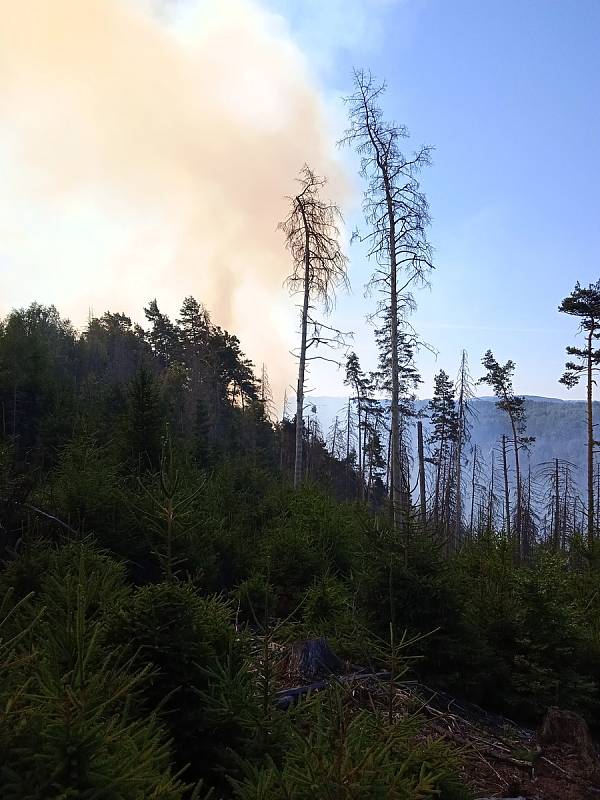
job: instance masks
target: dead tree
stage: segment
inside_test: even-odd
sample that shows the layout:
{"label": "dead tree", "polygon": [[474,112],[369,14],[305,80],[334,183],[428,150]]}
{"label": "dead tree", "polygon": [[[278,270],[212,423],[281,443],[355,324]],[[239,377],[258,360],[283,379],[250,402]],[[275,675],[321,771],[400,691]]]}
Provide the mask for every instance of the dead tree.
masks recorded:
{"label": "dead tree", "polygon": [[463,448],[470,439],[471,425],[471,419],[474,413],[470,402],[474,396],[473,383],[468,366],[467,353],[463,349],[458,375],[455,383],[457,396],[456,405],[458,427],[455,451],[456,463],[456,496],[455,519],[455,541],[459,542],[460,538],[463,512],[462,507],[462,470]]}
{"label": "dead tree", "polygon": [[286,281],[291,293],[302,295],[300,326],[301,343],[297,355],[299,363],[297,384],[294,483],[295,489],[301,484],[303,472],[303,415],[307,362],[315,358],[307,355],[310,348],[322,345],[332,345],[341,343],[341,332],[315,320],[313,316],[314,303],[319,303],[327,314],[331,309],[337,287],[348,285],[347,270],[347,259],[341,248],[339,225],[342,217],[338,206],[321,198],[321,191],[327,181],[318,175],[306,164],[300,172],[298,193],[290,199],[291,209],[287,218],[278,225],[286,236],[286,246],[292,257],[294,269]]}
{"label": "dead tree", "polygon": [[[552,543],[553,549],[558,551],[564,547],[568,525],[567,513],[566,509],[572,508],[579,501],[578,494],[578,484],[576,478],[577,466],[569,461],[556,458],[551,461],[539,464],[537,468],[537,476],[541,486],[541,497],[540,504],[546,511],[546,515],[550,517],[550,528],[548,535]],[[573,534],[576,530],[576,523],[573,519]]]}
{"label": "dead tree", "polygon": [[426,496],[425,473],[424,441],[423,438],[423,425],[421,420],[417,420],[417,427],[418,452],[419,474],[419,487],[420,509],[420,517],[423,527],[425,527],[426,521]]}
{"label": "dead tree", "polygon": [[505,531],[508,539],[511,540],[511,519],[510,498],[507,461],[507,437],[503,434],[501,438],[501,445],[504,485],[504,521]]}
{"label": "dead tree", "polygon": [[410,289],[416,285],[426,283],[428,271],[432,269],[431,250],[425,233],[430,221],[427,201],[418,181],[420,170],[429,164],[431,148],[423,147],[411,156],[404,155],[400,148],[401,140],[409,137],[405,126],[385,121],[379,104],[386,85],[377,83],[369,72],[354,70],[354,93],[346,99],[349,109],[349,126],[341,142],[355,147],[361,158],[361,174],[367,184],[364,196],[363,209],[368,230],[360,239],[368,244],[368,253],[378,266],[371,282],[384,294],[379,309],[389,325],[391,364],[391,495],[393,523],[396,528],[404,527],[408,519],[407,497],[402,485],[400,426],[399,334],[403,324],[402,312],[411,305]]}

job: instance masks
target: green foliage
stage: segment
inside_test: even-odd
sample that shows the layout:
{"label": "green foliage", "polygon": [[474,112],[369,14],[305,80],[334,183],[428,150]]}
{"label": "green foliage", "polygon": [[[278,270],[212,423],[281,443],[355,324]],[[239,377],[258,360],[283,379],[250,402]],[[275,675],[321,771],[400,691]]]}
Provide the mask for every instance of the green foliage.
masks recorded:
{"label": "green foliage", "polygon": [[581,591],[581,577],[568,570],[565,556],[541,552],[534,565],[518,568],[512,566],[510,548],[505,540],[490,538],[472,545],[461,555],[460,564],[464,580],[462,592],[467,604],[467,614],[473,625],[477,625],[487,645],[489,668],[485,671],[488,696],[498,707],[535,719],[542,715],[547,707],[555,704],[576,709],[589,716],[597,713],[598,643],[588,621],[589,612],[585,607],[595,595]]}
{"label": "green foliage", "polygon": [[[0,778],[6,798],[177,798],[190,795],[180,781],[205,779],[218,797],[437,797],[456,800],[468,796],[456,778],[456,755],[439,742],[423,742],[418,724],[395,699],[394,690],[408,666],[422,682],[536,722],[550,703],[570,707],[600,725],[600,555],[597,547],[573,537],[568,554],[553,555],[535,541],[522,564],[514,564],[512,544],[492,531],[451,554],[430,527],[411,524],[402,538],[374,513],[385,505],[382,481],[368,488],[369,504],[357,501],[359,480],[346,461],[333,458],[316,435],[306,462],[309,474],[301,490],[293,491],[285,477],[293,456],[293,425],[271,426],[250,365],[236,338],[214,324],[203,305],[188,297],[174,323],[151,302],[146,311],[151,330],[144,331],[123,314],[104,314],[78,336],[53,308],[36,306],[12,313],[0,327],[0,401],[4,410],[0,455],[0,598]],[[274,656],[285,641],[323,636],[349,662],[392,672],[379,708],[360,711],[341,692],[326,693],[285,713],[276,708],[277,673]],[[523,423],[512,387],[512,362],[500,366],[489,353],[484,364],[500,405]],[[442,375],[436,433],[436,447],[447,446],[453,423],[448,378]],[[376,422],[360,452],[367,465],[384,474]],[[366,404],[372,387],[352,361],[348,381]],[[413,382],[411,344],[407,342],[406,379]]]}
{"label": "green foliage", "polygon": [[193,513],[194,509],[194,502],[204,485],[204,477],[199,477],[196,486],[191,490],[186,487],[184,478],[176,462],[171,438],[168,431],[162,449],[159,474],[153,480],[154,486],[139,482],[150,503],[140,509],[149,535],[151,551],[159,563],[164,578],[168,583],[177,576],[178,568],[185,559],[177,554],[182,552],[181,540],[190,539],[196,525]]}
{"label": "green foliage", "polygon": [[10,679],[0,685],[0,707],[10,712],[10,727],[0,725],[0,780],[3,797],[23,800],[115,798],[138,800],[143,797],[165,800],[182,799],[185,786],[170,772],[171,751],[155,716],[141,717],[137,714],[138,698],[149,672],[135,668],[122,649],[107,646],[104,636],[106,611],[113,602],[123,602],[127,592],[119,565],[85,543],[50,551],[48,567],[38,598],[25,597],[12,610],[12,616],[20,616],[23,606],[33,602],[38,613],[21,635],[6,644],[0,644],[0,672],[9,668]]}
{"label": "green foliage", "polygon": [[347,703],[342,691],[332,690],[326,695],[306,704],[291,735],[290,743],[281,764],[272,760],[264,767],[248,766],[246,777],[234,782],[235,796],[241,800],[311,800],[315,797],[337,799],[398,797],[404,800],[424,800],[433,796],[449,800],[468,800],[472,795],[454,777],[457,761],[456,755],[446,746],[418,742],[415,736],[418,726],[414,718],[398,719],[390,726],[379,713],[353,710]]}
{"label": "green foliage", "polygon": [[108,639],[118,647],[124,647],[139,670],[149,665],[154,672],[142,690],[147,711],[159,709],[174,741],[178,764],[182,767],[189,763],[194,777],[206,775],[212,768],[206,757],[212,748],[202,693],[208,688],[210,670],[215,669],[219,661],[229,663],[231,669],[241,668],[244,661],[245,646],[232,624],[230,606],[217,597],[200,597],[192,585],[169,582],[142,587],[136,591],[127,605],[116,612],[110,623]]}
{"label": "green foliage", "polygon": [[473,683],[481,679],[478,671],[482,666],[482,645],[477,628],[471,624],[465,613],[464,602],[456,572],[442,553],[442,546],[427,539],[414,541],[407,549],[401,547],[394,533],[384,528],[372,528],[364,555],[370,562],[360,589],[359,604],[368,611],[371,629],[381,638],[389,639],[389,622],[393,624],[394,636],[398,642],[405,633],[408,637],[423,636],[413,654],[420,657],[417,668],[419,675],[430,681],[441,675],[446,686],[464,690],[473,674]]}
{"label": "green foliage", "polygon": [[[127,551],[126,537],[121,536],[117,530],[120,483],[117,466],[108,446],[102,446],[95,435],[88,430],[82,420],[75,428],[74,434],[60,451],[56,465],[50,477],[51,508],[56,517],[81,534],[92,533],[105,545],[118,552]],[[46,521],[46,528],[50,534],[56,534],[57,526],[50,526]],[[44,505],[45,498],[41,496],[39,504]]]}
{"label": "green foliage", "polygon": [[273,616],[275,604],[275,593],[273,588],[266,578],[261,573],[256,573],[241,583],[236,592],[240,612],[243,620],[258,628],[264,625],[266,620]]}
{"label": "green foliage", "polygon": [[158,470],[161,458],[161,438],[164,426],[164,419],[158,382],[148,367],[143,365],[136,374],[129,388],[127,406],[123,421],[123,440],[125,456],[135,471]]}
{"label": "green foliage", "polygon": [[266,649],[254,652],[252,659],[248,659],[240,664],[230,656],[207,671],[208,687],[201,694],[204,713],[204,732],[206,736],[206,755],[211,771],[209,775],[212,784],[228,795],[231,781],[241,777],[245,770],[263,764],[266,759],[280,761],[289,746],[291,731],[291,714],[283,713],[275,707],[274,683],[270,652]]}
{"label": "green foliage", "polygon": [[280,600],[279,612],[285,616],[299,603],[316,578],[328,574],[339,576],[349,575],[357,551],[360,529],[357,517],[350,508],[337,503],[315,488],[306,487],[287,498],[286,512],[275,521],[265,541],[265,554],[270,580],[279,592]]}

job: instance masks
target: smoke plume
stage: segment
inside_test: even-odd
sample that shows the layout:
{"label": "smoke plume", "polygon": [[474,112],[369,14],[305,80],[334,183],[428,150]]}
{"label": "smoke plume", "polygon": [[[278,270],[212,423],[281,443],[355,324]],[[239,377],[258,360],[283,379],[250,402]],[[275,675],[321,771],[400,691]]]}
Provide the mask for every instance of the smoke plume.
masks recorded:
{"label": "smoke plume", "polygon": [[90,307],[97,315],[110,308],[138,317],[143,303],[156,296],[161,307],[173,314],[184,296],[192,293],[209,307],[215,321],[239,335],[246,350],[257,362],[265,360],[279,389],[290,379],[292,363],[288,352],[294,331],[295,310],[282,285],[290,266],[277,223],[285,214],[287,196],[304,161],[330,177],[330,193],[339,198],[346,188],[334,154],[326,113],[304,57],[290,37],[283,20],[249,0],[192,0],[154,9],[138,0],[0,0],[0,285],[1,311],[36,300],[53,304],[82,325]]}

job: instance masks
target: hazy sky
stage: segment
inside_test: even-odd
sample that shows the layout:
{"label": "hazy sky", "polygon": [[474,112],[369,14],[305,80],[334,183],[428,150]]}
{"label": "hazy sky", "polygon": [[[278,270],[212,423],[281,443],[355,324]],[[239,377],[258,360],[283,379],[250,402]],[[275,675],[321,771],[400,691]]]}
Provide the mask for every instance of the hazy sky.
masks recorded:
{"label": "hazy sky", "polygon": [[[34,301],[53,302],[82,325],[89,305],[99,314],[107,307],[139,317],[141,306],[155,294],[172,313],[184,295],[194,293],[215,308],[215,319],[237,331],[255,359],[265,358],[281,384],[291,379],[293,367],[285,354],[293,339],[294,319],[281,286],[287,267],[275,226],[294,175],[305,158],[332,175],[332,192],[343,202],[349,229],[360,222],[360,187],[351,153],[338,154],[331,145],[344,123],[340,96],[349,91],[352,65],[367,66],[389,82],[385,111],[411,129],[413,143],[435,145],[434,164],[422,178],[434,218],[431,233],[436,265],[431,290],[420,292],[414,326],[438,351],[437,361],[426,352],[420,358],[426,396],[437,368],[455,374],[462,347],[467,348],[475,377],[484,350],[517,362],[516,390],[531,394],[579,397],[582,391],[566,392],[557,382],[576,324],[555,310],[578,278],[583,284],[599,278],[600,88],[600,2],[594,0],[329,0],[178,0],[152,16],[145,0],[0,0],[0,275],[0,310]],[[371,270],[358,249],[350,249],[353,295],[339,298],[334,322],[356,332],[355,347],[367,369],[376,361],[369,327],[362,322],[375,303],[362,295]],[[342,393],[341,376],[330,367],[316,367],[310,381],[318,394]]]}
{"label": "hazy sky", "polygon": [[[430,291],[419,292],[415,327],[439,350],[437,361],[425,352],[420,359],[428,394],[432,373],[441,366],[454,376],[462,347],[468,349],[473,375],[480,375],[479,359],[489,346],[502,361],[511,358],[517,362],[516,388],[524,393],[571,397],[583,397],[580,388],[569,392],[556,382],[564,364],[564,346],[572,337],[577,325],[557,312],[557,305],[577,280],[586,283],[600,278],[600,47],[600,2],[596,0],[403,0],[371,4],[377,24],[372,26],[362,46],[350,18],[346,38],[343,27],[330,60],[321,59],[320,74],[332,94],[346,86],[353,63],[367,64],[388,81],[387,111],[410,128],[414,143],[435,145],[434,165],[422,179],[431,204],[436,267]],[[338,304],[343,319],[351,327],[364,302],[360,290],[370,268],[360,262],[353,264],[354,297]],[[300,9],[306,4],[290,2],[279,5],[298,9],[291,19],[306,46],[311,46],[310,27]],[[362,334],[357,343],[360,352],[368,352]],[[321,2],[325,22],[329,3]],[[316,47],[325,47],[320,35]]]}

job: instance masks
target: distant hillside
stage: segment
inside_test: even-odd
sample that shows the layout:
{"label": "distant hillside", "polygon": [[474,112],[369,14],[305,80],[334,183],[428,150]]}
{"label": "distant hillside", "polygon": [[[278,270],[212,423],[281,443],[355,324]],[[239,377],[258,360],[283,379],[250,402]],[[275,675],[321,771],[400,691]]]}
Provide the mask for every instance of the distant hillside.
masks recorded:
{"label": "distant hillside", "polygon": [[[532,396],[526,396],[526,406],[528,423],[527,430],[528,435],[537,437],[530,456],[532,467],[558,457],[579,465],[578,478],[582,486],[585,480],[586,448],[586,415],[584,402]],[[497,409],[493,397],[480,397],[472,401],[473,416],[471,444],[476,444],[486,459],[490,460],[491,453],[502,434],[511,434],[505,415]],[[340,397],[313,397],[309,400],[316,408],[316,414],[324,434],[328,431],[336,416],[344,416],[348,398]],[[600,423],[600,402],[594,402],[594,413]],[[416,405],[418,409],[426,410],[428,400],[420,400]],[[424,426],[427,433],[428,421],[424,418]]]}

